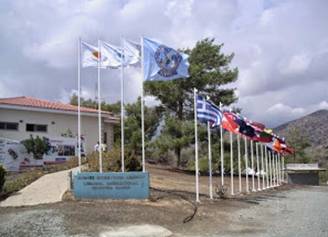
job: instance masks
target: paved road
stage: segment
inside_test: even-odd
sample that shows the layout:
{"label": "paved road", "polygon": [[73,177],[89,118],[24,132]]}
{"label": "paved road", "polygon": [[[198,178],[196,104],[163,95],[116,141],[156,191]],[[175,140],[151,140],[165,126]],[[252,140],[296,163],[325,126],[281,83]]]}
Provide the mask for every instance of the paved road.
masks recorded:
{"label": "paved road", "polygon": [[172,236],[180,237],[185,236],[191,237],[200,236],[214,237],[218,236],[233,237],[239,236],[244,237],[268,236],[273,237],[297,236],[304,237],[328,237],[328,187],[307,187],[303,188],[299,188],[276,191],[270,191],[253,194],[245,199],[235,200],[219,200],[212,202],[203,200],[194,219],[185,224],[181,221],[192,212],[192,206],[188,202],[172,197],[164,197],[157,202],[133,201],[115,201],[79,202],[71,201],[20,208],[0,208],[0,236],[28,237],[33,236],[84,236],[106,237],[139,236]]}
{"label": "paved road", "polygon": [[0,207],[9,207],[28,206],[49,203],[53,203],[62,201],[62,196],[68,189],[69,185],[68,174],[70,170],[65,170],[59,172],[48,174],[41,177],[37,180],[32,183],[13,195],[8,198],[4,201],[0,202]]}

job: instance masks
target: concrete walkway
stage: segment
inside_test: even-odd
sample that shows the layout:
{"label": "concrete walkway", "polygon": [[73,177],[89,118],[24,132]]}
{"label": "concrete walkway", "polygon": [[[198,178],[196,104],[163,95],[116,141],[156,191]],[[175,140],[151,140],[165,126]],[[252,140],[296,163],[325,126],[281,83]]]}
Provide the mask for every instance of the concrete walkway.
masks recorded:
{"label": "concrete walkway", "polygon": [[5,200],[0,203],[0,207],[9,207],[28,206],[41,204],[50,203],[60,202],[64,193],[68,190],[69,186],[69,181],[68,177],[71,170],[65,170],[59,172],[48,174],[41,177],[35,181],[18,192],[9,197]]}

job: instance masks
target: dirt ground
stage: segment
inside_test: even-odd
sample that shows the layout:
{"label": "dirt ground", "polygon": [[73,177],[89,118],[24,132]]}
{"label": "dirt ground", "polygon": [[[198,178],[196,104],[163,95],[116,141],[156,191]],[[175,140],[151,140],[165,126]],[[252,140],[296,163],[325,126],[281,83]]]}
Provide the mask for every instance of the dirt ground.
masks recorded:
{"label": "dirt ground", "polygon": [[[152,189],[151,190],[151,199],[142,201],[133,200],[125,201],[104,200],[82,201],[64,201],[60,203],[18,208],[0,208],[0,236],[96,236],[107,237],[106,232],[114,227],[128,227],[132,225],[155,225],[163,227],[172,232],[172,236],[280,236],[293,236],[298,230],[298,236],[309,236],[309,232],[315,234],[312,236],[328,236],[328,211],[322,208],[328,203],[328,187],[317,188],[284,185],[278,188],[244,195],[237,195],[232,198],[209,200],[207,194],[207,177],[201,177],[201,189],[202,195],[200,204],[194,203],[194,176],[155,167],[150,167]],[[219,182],[219,177],[214,177],[215,182]],[[306,215],[302,214],[302,210],[307,211]]]}

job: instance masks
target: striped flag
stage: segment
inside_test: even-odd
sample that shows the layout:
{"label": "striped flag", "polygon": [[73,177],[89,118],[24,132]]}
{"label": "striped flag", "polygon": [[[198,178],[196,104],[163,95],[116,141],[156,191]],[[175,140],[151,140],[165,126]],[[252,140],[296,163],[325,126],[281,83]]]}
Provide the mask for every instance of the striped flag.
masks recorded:
{"label": "striped flag", "polygon": [[201,96],[197,96],[197,119],[198,119],[202,122],[210,122],[212,126],[212,127],[219,126],[221,123],[223,114],[222,113],[218,107],[212,102],[208,100]]}

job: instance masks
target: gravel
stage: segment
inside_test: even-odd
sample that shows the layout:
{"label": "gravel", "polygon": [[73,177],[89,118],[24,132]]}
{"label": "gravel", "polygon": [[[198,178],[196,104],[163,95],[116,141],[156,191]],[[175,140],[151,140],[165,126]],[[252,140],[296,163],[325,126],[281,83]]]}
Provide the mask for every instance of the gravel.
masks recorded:
{"label": "gravel", "polygon": [[195,195],[167,193],[152,193],[154,201],[67,201],[59,203],[40,205],[32,207],[8,208],[0,207],[0,236],[61,236],[65,237],[72,236],[77,237],[98,236],[170,236],[173,232],[172,236],[206,236],[210,237],[219,236],[273,236],[328,237],[328,187],[284,187],[278,189],[255,193],[233,199],[211,201],[202,196],[202,201],[195,216],[190,222],[182,223],[185,218],[193,214],[195,206],[193,201]]}

